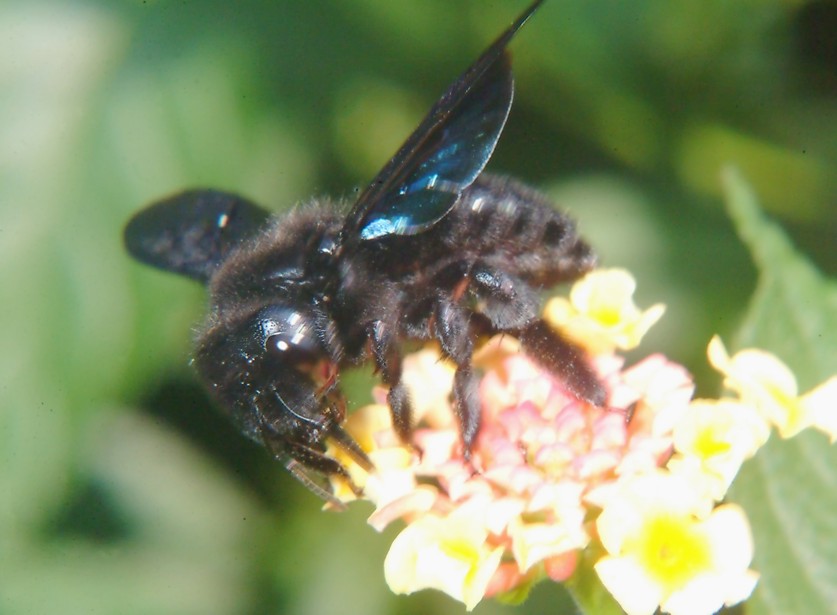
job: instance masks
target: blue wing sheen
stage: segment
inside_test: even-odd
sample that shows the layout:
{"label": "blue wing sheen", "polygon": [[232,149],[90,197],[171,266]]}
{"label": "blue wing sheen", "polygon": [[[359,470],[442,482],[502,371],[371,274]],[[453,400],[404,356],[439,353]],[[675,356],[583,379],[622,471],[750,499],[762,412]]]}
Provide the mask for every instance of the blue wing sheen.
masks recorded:
{"label": "blue wing sheen", "polygon": [[370,210],[360,233],[362,239],[367,240],[391,234],[404,235],[419,233],[438,222],[455,204],[463,190],[472,184],[490,158],[505,123],[512,96],[511,74],[506,72],[507,80],[492,83],[490,92],[482,88],[469,92],[475,99],[472,104],[462,106],[463,113],[451,118],[452,124],[425,142],[427,156],[402,182],[396,189],[383,195],[376,207]]}
{"label": "blue wing sheen", "polygon": [[513,81],[509,57],[505,47],[517,31],[543,1],[537,0],[449,88],[399,150],[364,191],[349,214],[342,233],[341,241],[350,241],[354,238],[372,240],[387,236],[417,234],[433,226],[454,207],[462,192],[472,184],[490,159],[506,121],[513,98]]}

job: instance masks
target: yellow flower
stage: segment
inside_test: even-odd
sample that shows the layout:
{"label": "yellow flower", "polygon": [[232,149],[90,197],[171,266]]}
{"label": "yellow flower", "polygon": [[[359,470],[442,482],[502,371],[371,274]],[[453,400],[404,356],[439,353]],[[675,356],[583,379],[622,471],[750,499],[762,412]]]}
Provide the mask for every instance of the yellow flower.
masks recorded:
{"label": "yellow flower", "polygon": [[[352,487],[361,488],[365,498],[374,502],[379,510],[401,497],[412,492],[417,486],[412,468],[414,461],[410,452],[398,439],[393,432],[390,409],[386,406],[374,404],[359,409],[351,414],[345,425],[346,429],[359,444],[372,462],[375,469],[371,474],[357,463],[345,450],[331,441],[327,441],[327,453],[342,464],[349,474],[348,479],[338,475],[329,476],[333,493],[338,500],[346,503],[354,500],[358,497]],[[334,507],[327,503],[326,508]]]}
{"label": "yellow flower", "polygon": [[590,273],[573,285],[568,299],[557,297],[547,303],[544,314],[546,320],[570,339],[583,346],[593,354],[609,353],[615,348],[627,351],[638,346],[643,336],[664,313],[665,307],[659,303],[644,311],[640,310],[632,300],[636,284],[631,274],[622,269],[601,269]]}
{"label": "yellow flower", "polygon": [[776,427],[781,437],[786,438],[792,437],[807,427],[815,427],[827,433],[833,443],[837,437],[837,377],[833,377],[806,394],[799,397],[796,378],[789,368],[774,355],[760,349],[745,349],[730,357],[719,337],[715,336],[710,342],[708,349],[709,362],[723,374],[725,386],[739,395],[742,401],[753,405],[765,419]]}
{"label": "yellow flower", "polygon": [[690,403],[687,410],[675,425],[673,435],[676,454],[668,463],[669,470],[683,469],[685,463],[692,469],[702,471],[714,483],[711,489],[713,500],[721,500],[744,461],[752,456],[766,441],[769,435],[769,425],[752,406],[730,400],[697,399]]}
{"label": "yellow flower", "polygon": [[595,564],[595,570],[606,587],[629,615],[651,615],[658,608],[674,615],[710,615],[725,605],[732,605],[747,598],[755,586],[757,574],[748,569],[753,549],[749,526],[742,509],[732,504],[712,509],[712,502],[682,476],[661,471],[630,477],[621,483],[618,491],[607,503],[597,522],[599,537],[608,554]]}
{"label": "yellow flower", "polygon": [[447,516],[429,514],[422,516],[402,530],[393,542],[384,562],[385,580],[394,593],[409,594],[425,588],[435,588],[464,603],[466,609],[470,612],[483,597],[495,572],[498,568],[504,550],[502,546],[490,547],[487,543],[488,533],[473,510],[462,508]]}

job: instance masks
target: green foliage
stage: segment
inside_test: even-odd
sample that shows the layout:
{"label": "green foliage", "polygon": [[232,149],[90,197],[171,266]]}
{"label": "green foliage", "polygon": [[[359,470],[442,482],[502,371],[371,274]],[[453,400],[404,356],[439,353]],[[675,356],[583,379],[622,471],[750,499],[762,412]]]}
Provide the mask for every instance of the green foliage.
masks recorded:
{"label": "green foliage", "polygon": [[604,549],[600,547],[593,547],[585,550],[582,558],[574,574],[566,583],[567,587],[579,609],[583,613],[593,613],[601,615],[618,615],[623,612],[619,605],[606,589],[598,577],[593,567],[596,561],[605,554]]}
{"label": "green foliage", "polygon": [[[461,607],[434,593],[396,599],[385,588],[380,570],[388,538],[363,529],[363,508],[338,516],[320,513],[318,503],[214,414],[188,368],[190,328],[202,312],[202,291],[186,282],[130,264],[121,247],[120,231],[127,217],[146,202],[187,186],[209,185],[238,191],[279,210],[321,192],[347,195],[373,175],[444,86],[524,4],[437,0],[398,3],[385,1],[59,0],[47,4],[8,0],[0,5],[0,494],[0,602],[4,613],[262,613],[267,612],[460,613]],[[809,43],[804,16],[822,3],[637,0],[548,1],[514,44],[518,95],[492,168],[547,187],[573,209],[607,264],[628,266],[640,282],[640,303],[668,302],[667,320],[647,343],[699,371],[710,334],[734,330],[754,280],[749,261],[718,207],[718,170],[729,161],[745,171],[772,214],[783,218],[799,243],[833,274],[836,139],[834,62]],[[762,582],[756,604],[771,612],[826,612],[834,602],[834,452],[814,435],[776,444],[746,468],[736,492],[754,521]],[[744,209],[737,215],[759,266],[759,285],[740,343],[766,346],[792,365],[806,388],[835,371],[834,288],[798,258],[774,228]],[[565,593],[542,583],[516,612],[551,612]],[[476,613],[510,613],[513,608],[487,602]]]}
{"label": "green foliage", "polygon": [[[834,613],[837,590],[837,544],[830,538],[837,535],[837,519],[833,513],[837,506],[837,449],[820,433],[803,433],[789,441],[772,440],[743,470],[735,481],[730,498],[745,506],[752,523],[756,547],[755,566],[763,576],[750,606],[753,613]],[[735,172],[726,173],[727,205],[740,235],[750,250],[759,270],[759,283],[737,340],[737,347],[759,347],[772,351],[792,368],[803,393],[837,372],[837,283],[822,276],[812,264],[795,250],[781,229],[761,214],[752,191]]]}

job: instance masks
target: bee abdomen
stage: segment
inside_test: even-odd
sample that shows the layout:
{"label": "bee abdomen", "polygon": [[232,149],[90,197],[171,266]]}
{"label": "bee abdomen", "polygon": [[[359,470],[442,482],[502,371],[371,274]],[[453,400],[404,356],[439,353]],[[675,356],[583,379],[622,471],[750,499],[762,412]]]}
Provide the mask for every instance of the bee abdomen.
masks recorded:
{"label": "bee abdomen", "polygon": [[595,266],[596,258],[591,249],[577,234],[574,221],[564,213],[556,209],[544,195],[509,178],[483,175],[462,195],[462,199],[453,213],[451,223],[458,227],[452,235],[459,245],[477,253],[480,259],[490,264],[494,262],[502,269],[511,271],[533,284],[547,286],[577,278]]}

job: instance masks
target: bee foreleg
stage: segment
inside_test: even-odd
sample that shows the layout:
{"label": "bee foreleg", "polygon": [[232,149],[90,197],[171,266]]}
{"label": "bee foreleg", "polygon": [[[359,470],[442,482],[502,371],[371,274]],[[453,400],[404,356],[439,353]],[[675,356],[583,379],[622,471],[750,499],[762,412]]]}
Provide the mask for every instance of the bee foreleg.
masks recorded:
{"label": "bee foreleg", "polygon": [[345,505],[332,494],[323,479],[313,475],[314,472],[322,477],[339,476],[346,480],[352,490],[359,494],[361,490],[352,482],[345,468],[336,460],[305,444],[297,442],[278,441],[270,437],[269,433],[263,433],[263,437],[267,447],[285,466],[295,478],[321,499],[328,501],[339,509],[344,509]]}

